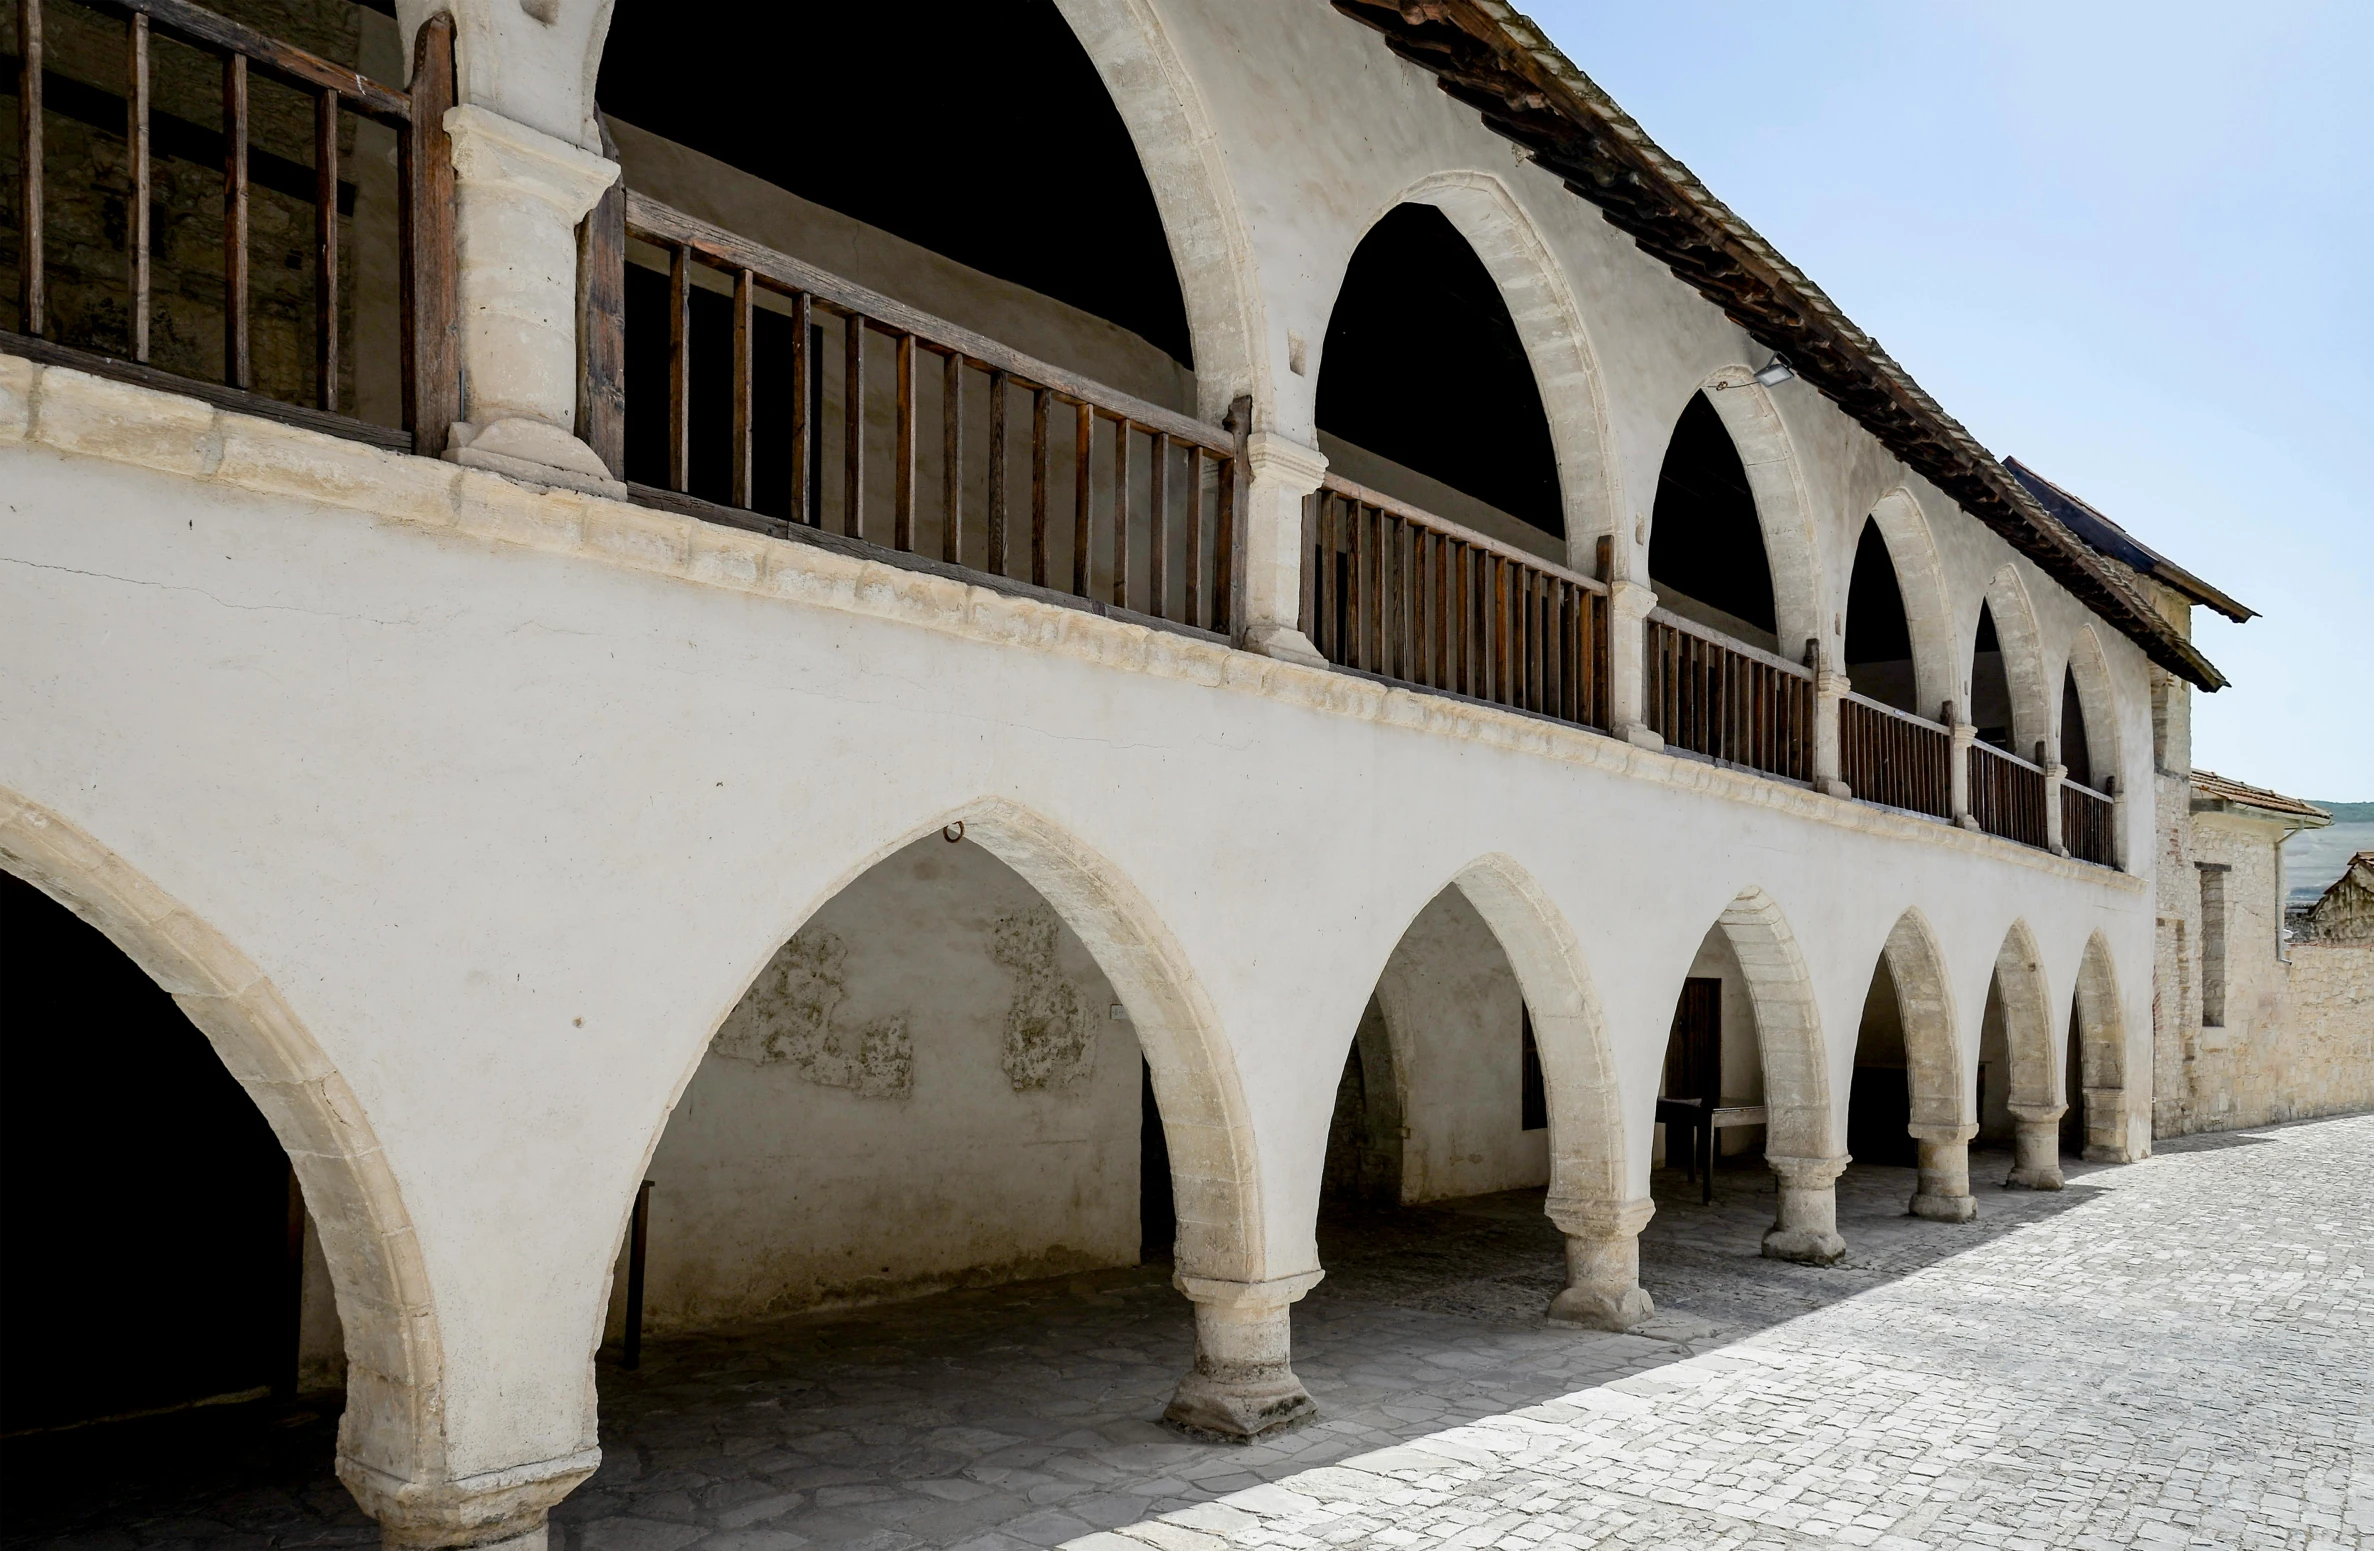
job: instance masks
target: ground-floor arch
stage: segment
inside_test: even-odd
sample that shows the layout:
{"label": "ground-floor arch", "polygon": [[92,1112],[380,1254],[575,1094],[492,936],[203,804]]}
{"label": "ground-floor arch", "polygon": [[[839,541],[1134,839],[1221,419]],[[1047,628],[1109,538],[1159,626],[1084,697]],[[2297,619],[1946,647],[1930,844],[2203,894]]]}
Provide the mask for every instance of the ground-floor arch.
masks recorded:
{"label": "ground-floor arch", "polygon": [[2012,923],[1996,956],[1990,988],[1988,1015],[2001,1051],[2003,1101],[2012,1123],[2016,1160],[2007,1183],[2028,1188],[2058,1190],[2064,1184],[2059,1164],[2059,1122],[2065,1107],[2061,1041],[2057,1039],[2041,951],[2025,920]]}
{"label": "ground-floor arch", "polygon": [[1877,961],[1859,1027],[1854,1083],[1849,1102],[1849,1153],[1867,1164],[1914,1164],[1918,1171],[1911,1213],[1943,1221],[1967,1221],[1977,1210],[1968,1185],[1968,1142],[1976,1135],[1944,954],[1926,917],[1918,908],[1906,911],[1892,927]]}
{"label": "ground-floor arch", "polygon": [[2079,965],[2072,999],[2070,1051],[2065,1058],[2067,1099],[2080,1118],[2079,1134],[2073,1139],[2087,1162],[2123,1163],[2132,1161],[2126,1087],[2126,1033],[2121,997],[2107,941],[2099,931],[2090,936]]}

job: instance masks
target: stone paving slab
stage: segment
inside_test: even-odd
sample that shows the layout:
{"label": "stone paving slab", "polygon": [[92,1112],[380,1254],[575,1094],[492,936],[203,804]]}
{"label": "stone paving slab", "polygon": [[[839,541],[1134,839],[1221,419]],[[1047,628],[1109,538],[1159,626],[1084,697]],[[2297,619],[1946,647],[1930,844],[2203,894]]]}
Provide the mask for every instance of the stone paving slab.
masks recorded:
{"label": "stone paving slab", "polygon": [[[554,1514],[553,1551],[797,1551],[804,1548],[1347,1546],[2374,1546],[2374,1412],[2369,1409],[2368,1227],[2374,1219],[2374,1118],[2180,1142],[2144,1166],[2072,1169],[2072,1189],[2055,1195],[2001,1190],[2008,1156],[1976,1155],[1980,1221],[1950,1226],[1904,1216],[1910,1170],[1852,1168],[1839,1185],[1848,1261],[1819,1271],[1757,1257],[1775,1202],[1767,1171],[1725,1169],[1712,1207],[1663,1173],[1641,1258],[1660,1319],[1627,1337],[1547,1329],[1540,1314],[1561,1280],[1562,1247],[1534,1192],[1328,1219],[1320,1238],[1330,1277],[1296,1309],[1296,1365],[1324,1409],[1315,1424],[1245,1448],[1191,1443],[1154,1422],[1192,1351],[1189,1311],[1157,1266],[967,1292],[650,1344],[640,1373],[601,1368],[604,1467]],[[68,1452],[2,1449],[5,1551],[240,1551],[372,1544],[377,1535],[329,1474],[330,1416],[180,1421],[154,1434],[118,1433],[78,1466]]]}

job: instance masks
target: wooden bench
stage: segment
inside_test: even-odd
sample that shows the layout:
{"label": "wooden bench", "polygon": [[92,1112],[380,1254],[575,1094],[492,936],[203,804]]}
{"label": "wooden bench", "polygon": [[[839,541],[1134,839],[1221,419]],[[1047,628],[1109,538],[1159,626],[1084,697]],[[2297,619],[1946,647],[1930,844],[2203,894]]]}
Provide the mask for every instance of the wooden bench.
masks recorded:
{"label": "wooden bench", "polygon": [[1691,1140],[1684,1155],[1690,1178],[1702,1182],[1702,1204],[1711,1203],[1716,1134],[1722,1129],[1767,1124],[1767,1107],[1735,1098],[1718,1098],[1710,1107],[1704,1099],[1677,1099],[1661,1097],[1656,1101],[1655,1120],[1668,1126],[1668,1159],[1672,1157],[1672,1140],[1678,1128],[1688,1130]]}

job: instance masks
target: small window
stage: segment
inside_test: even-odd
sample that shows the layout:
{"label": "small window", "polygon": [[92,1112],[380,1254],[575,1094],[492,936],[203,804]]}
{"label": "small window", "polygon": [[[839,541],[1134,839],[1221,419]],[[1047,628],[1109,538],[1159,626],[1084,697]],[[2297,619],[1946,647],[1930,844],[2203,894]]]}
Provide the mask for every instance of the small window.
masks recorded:
{"label": "small window", "polygon": [[1521,1006],[1521,1129],[1528,1131],[1548,1129],[1548,1118],[1545,1081],[1529,1008]]}
{"label": "small window", "polygon": [[2226,893],[2227,867],[2215,864],[2199,864],[2202,921],[2201,936],[2202,1026],[2221,1029],[2224,1025],[2227,983],[2227,906]]}

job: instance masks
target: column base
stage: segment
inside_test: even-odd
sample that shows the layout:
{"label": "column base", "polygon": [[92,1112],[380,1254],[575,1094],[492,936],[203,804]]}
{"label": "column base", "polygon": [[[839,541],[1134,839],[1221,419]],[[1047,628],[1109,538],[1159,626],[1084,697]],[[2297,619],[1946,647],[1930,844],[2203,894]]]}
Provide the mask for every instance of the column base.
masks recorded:
{"label": "column base", "polygon": [[1909,1210],[1911,1215],[1934,1221],[1954,1223],[1972,1221],[1978,1215],[1977,1204],[1973,1197],[1966,1195],[1957,1196],[1916,1193],[1911,1200]]}
{"label": "column base", "polygon": [[1831,1266],[1845,1257],[1846,1246],[1842,1237],[1834,1231],[1786,1230],[1777,1227],[1766,1231],[1761,1246],[1762,1257],[1816,1266]]}
{"label": "column base", "polygon": [[1642,723],[1632,723],[1621,728],[1619,734],[1624,741],[1636,747],[1652,752],[1663,752],[1667,743],[1662,735]]}
{"label": "column base", "polygon": [[1243,650],[1316,668],[1326,668],[1332,666],[1299,629],[1274,622],[1257,622],[1247,627],[1242,642]]}
{"label": "column base", "polygon": [[2045,1191],[2063,1190],[2065,1181],[2060,1168],[2060,1121],[2064,1106],[2045,1108],[2013,1107],[2018,1126],[2015,1135],[2015,1164],[2006,1181],[2008,1187]]}
{"label": "column base", "polygon": [[1842,799],[1851,799],[1854,791],[1849,784],[1841,780],[1831,779],[1819,783],[1821,790],[1827,795]]}
{"label": "column base", "polygon": [[1811,1158],[1767,1155],[1767,1163],[1778,1179],[1778,1210],[1775,1225],[1764,1234],[1761,1249],[1763,1257],[1818,1266],[1834,1264],[1845,1256],[1846,1244],[1836,1230],[1834,1182],[1851,1160],[1846,1156]]}
{"label": "column base", "polygon": [[1618,1202],[1589,1197],[1551,1196],[1544,1209],[1566,1237],[1568,1284],[1553,1300],[1545,1318],[1553,1326],[1622,1332],[1654,1316],[1654,1301],[1638,1284],[1638,1234],[1654,1214],[1654,1201],[1644,1198]]}
{"label": "column base", "polygon": [[1319,1408],[1290,1366],[1290,1305],[1318,1283],[1324,1273],[1315,1272],[1253,1284],[1177,1274],[1173,1283],[1195,1303],[1197,1347],[1193,1368],[1180,1384],[1161,1419],[1166,1425],[1203,1441],[1246,1443],[1310,1422]]}
{"label": "column base", "polygon": [[612,476],[589,445],[557,426],[524,417],[509,417],[481,426],[455,422],[444,458],[463,466],[476,467],[531,483],[568,488],[621,500],[628,499],[628,485]]}
{"label": "column base", "polygon": [[2058,1191],[2065,1188],[2065,1178],[2056,1164],[2056,1166],[2033,1168],[2016,1165],[2006,1178],[2006,1187],[2046,1191]]}
{"label": "column base", "polygon": [[1628,1330],[1653,1317],[1656,1311],[1653,1301],[1644,1289],[1635,1286],[1618,1293],[1570,1286],[1558,1294],[1548,1309],[1547,1322],[1553,1326],[1620,1332]]}
{"label": "column base", "polygon": [[1968,1144],[1979,1128],[1974,1124],[1939,1125],[1932,1123],[1914,1123],[1907,1128],[1917,1143],[1917,1187],[1908,1209],[1911,1215],[1940,1222],[1967,1222],[1977,1216],[1977,1205],[1970,1193],[1968,1171]]}

